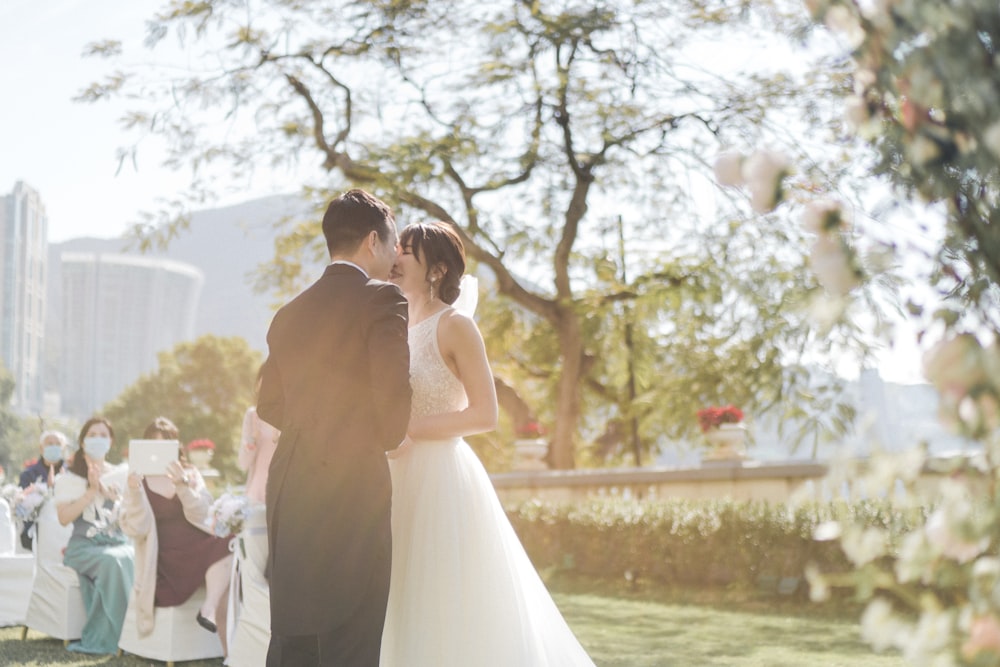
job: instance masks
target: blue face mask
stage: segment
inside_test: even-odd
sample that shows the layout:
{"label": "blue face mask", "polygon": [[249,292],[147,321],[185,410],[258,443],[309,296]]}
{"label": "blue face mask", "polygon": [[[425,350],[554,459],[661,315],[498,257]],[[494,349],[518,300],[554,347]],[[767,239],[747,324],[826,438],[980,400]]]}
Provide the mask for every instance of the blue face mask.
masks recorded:
{"label": "blue face mask", "polygon": [[62,459],[62,446],[58,444],[52,445],[45,445],[43,449],[43,457],[46,463],[53,464],[60,462]]}
{"label": "blue face mask", "polygon": [[103,459],[109,451],[111,446],[111,439],[107,437],[85,437],[83,445],[84,452],[93,459]]}

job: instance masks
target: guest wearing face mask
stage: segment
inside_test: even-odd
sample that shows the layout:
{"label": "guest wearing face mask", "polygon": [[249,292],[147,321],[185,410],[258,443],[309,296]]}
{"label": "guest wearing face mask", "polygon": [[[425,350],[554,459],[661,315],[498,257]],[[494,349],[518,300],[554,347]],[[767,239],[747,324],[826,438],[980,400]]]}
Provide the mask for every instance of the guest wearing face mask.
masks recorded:
{"label": "guest wearing face mask", "polygon": [[47,430],[41,434],[39,445],[40,455],[37,460],[22,471],[19,478],[19,485],[22,489],[41,480],[51,487],[53,483],[54,476],[63,470],[64,449],[68,446],[68,439],[63,433],[53,430]]}
{"label": "guest wearing face mask", "polygon": [[[22,471],[19,478],[19,487],[25,489],[33,484],[44,483],[51,489],[53,487],[55,475],[61,473],[65,467],[64,454],[68,444],[68,439],[63,433],[53,430],[47,430],[40,435],[39,448],[40,455],[37,460]],[[24,549],[31,550],[33,539],[33,521],[26,521],[22,527],[20,541]]]}
{"label": "guest wearing face mask", "polygon": [[118,513],[128,474],[127,464],[114,465],[107,462],[106,458],[112,446],[114,434],[110,422],[102,417],[93,417],[81,429],[78,440],[81,446],[67,472],[56,479],[55,498],[59,521],[64,525],[73,524],[73,532],[64,555],[64,564],[77,571],[87,616],[80,641],[69,643],[68,650],[94,654],[116,654],[134,575],[133,567],[134,555],[133,547],[121,531],[118,520]]}

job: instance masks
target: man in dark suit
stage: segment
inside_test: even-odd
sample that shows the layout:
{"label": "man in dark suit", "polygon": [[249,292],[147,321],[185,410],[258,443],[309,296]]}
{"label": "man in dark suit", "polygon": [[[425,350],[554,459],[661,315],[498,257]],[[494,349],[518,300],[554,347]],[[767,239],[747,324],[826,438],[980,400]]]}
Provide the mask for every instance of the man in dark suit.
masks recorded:
{"label": "man in dark suit", "polygon": [[266,489],[272,635],[267,660],[268,667],[322,665],[377,667],[388,592],[391,561],[390,505],[391,487],[385,452],[398,446],[405,436],[410,410],[409,361],[406,300],[396,286],[385,281],[395,260],[397,239],[393,213],[384,203],[356,188],[331,201],[321,224],[332,261],[319,280],[278,311],[268,333],[269,356],[264,365],[257,409],[259,417],[282,431],[270,468]]}

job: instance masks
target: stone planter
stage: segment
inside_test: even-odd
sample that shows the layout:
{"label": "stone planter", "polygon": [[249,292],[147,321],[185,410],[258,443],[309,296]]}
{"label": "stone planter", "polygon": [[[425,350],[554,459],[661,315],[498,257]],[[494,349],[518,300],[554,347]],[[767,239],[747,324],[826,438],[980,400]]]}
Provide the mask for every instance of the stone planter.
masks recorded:
{"label": "stone planter", "polygon": [[704,433],[709,446],[705,454],[702,458],[703,461],[739,461],[746,458],[746,430],[742,423],[726,423]]}
{"label": "stone planter", "polygon": [[187,455],[188,461],[201,471],[207,470],[211,468],[211,463],[214,452],[212,449],[204,448],[189,449]]}
{"label": "stone planter", "polygon": [[548,444],[544,439],[538,438],[532,439],[518,439],[514,441],[514,451],[513,470],[518,471],[547,470],[548,467],[544,460],[548,450]]}

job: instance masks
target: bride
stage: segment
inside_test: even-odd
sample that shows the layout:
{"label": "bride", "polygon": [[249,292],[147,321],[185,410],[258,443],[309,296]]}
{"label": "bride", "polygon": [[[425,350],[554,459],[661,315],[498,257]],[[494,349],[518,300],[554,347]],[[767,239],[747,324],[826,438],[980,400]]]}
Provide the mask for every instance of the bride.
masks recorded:
{"label": "bride", "polygon": [[494,430],[497,420],[497,399],[483,340],[473,320],[450,306],[459,296],[459,281],[465,269],[464,249],[458,235],[444,222],[411,225],[401,232],[399,253],[390,279],[400,287],[409,301],[409,337],[413,399],[407,437],[399,448],[389,453],[392,484],[392,565],[390,591],[381,651],[380,667],[535,667],[593,665],[559,612],[517,538],[494,491],[485,469],[462,437]]}

